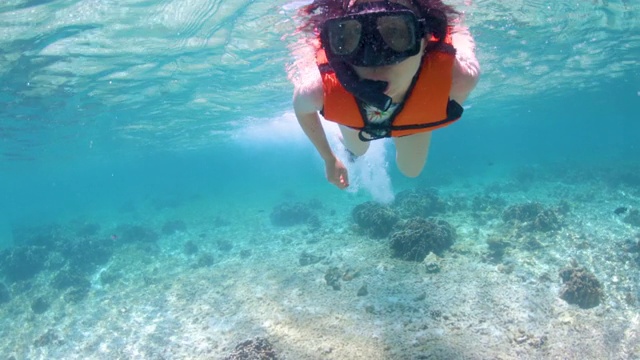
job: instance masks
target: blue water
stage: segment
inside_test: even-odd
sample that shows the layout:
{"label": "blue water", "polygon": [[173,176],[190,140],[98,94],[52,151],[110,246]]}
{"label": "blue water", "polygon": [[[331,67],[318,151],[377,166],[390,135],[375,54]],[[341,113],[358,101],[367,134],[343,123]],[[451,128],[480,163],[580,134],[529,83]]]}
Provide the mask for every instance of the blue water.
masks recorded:
{"label": "blue water", "polygon": [[[294,7],[285,2],[247,1],[130,2],[60,1],[36,2],[12,1],[1,6],[2,45],[0,75],[2,106],[0,136],[0,196],[4,223],[43,212],[46,220],[56,221],[56,214],[85,211],[142,193],[225,190],[225,194],[251,188],[267,191],[273,186],[334,190],[324,182],[321,166],[302,166],[319,161],[297,127],[290,108],[291,89],[284,68],[291,60],[286,44],[294,40],[282,37],[292,32]],[[461,122],[437,133],[424,178],[436,171],[458,169],[461,176],[482,175],[488,163],[513,166],[544,162],[606,163],[613,161],[638,162],[639,153],[635,134],[640,133],[637,111],[640,100],[640,32],[637,3],[625,2],[503,4],[488,1],[459,4],[478,42],[478,55],[483,71],[481,82],[466,104],[470,106]],[[389,171],[394,178],[398,175],[391,160]],[[276,119],[283,125],[271,128]]]}
{"label": "blue water", "polygon": [[[293,41],[295,7],[303,2],[260,0],[182,0],[168,1],[59,0],[45,1],[7,0],[0,4],[0,248],[13,247],[15,228],[65,223],[79,219],[112,224],[128,217],[125,207],[159,202],[187,204],[195,200],[220,206],[262,208],[268,210],[285,197],[330,199],[337,208],[356,197],[363,201],[377,198],[365,185],[351,192],[341,192],[325,181],[322,162],[296,123],[291,107],[292,87],[286,77],[286,66],[292,62],[288,47]],[[463,120],[434,134],[428,165],[418,179],[404,179],[395,167],[393,145],[385,143],[378,176],[389,178],[394,192],[421,184],[436,185],[444,178],[454,181],[485,182],[525,167],[558,167],[584,169],[628,168],[640,171],[640,3],[636,1],[451,1],[462,10],[475,38],[483,76],[467,102]]]}

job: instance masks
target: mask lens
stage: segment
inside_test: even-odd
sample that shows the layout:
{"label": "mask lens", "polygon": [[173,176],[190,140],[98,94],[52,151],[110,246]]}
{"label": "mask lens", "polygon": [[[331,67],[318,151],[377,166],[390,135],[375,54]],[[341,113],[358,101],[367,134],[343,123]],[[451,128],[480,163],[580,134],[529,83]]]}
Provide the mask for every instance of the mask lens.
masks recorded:
{"label": "mask lens", "polygon": [[377,29],[387,46],[394,51],[399,52],[403,52],[412,49],[415,45],[416,40],[415,37],[416,32],[415,30],[414,21],[406,16],[398,15],[391,15],[389,16],[382,16],[377,19]]}
{"label": "mask lens", "polygon": [[333,21],[327,24],[328,35],[331,48],[331,50],[334,54],[343,56],[352,54],[358,47],[362,33],[362,24],[358,21],[354,19],[345,19],[337,21]]}

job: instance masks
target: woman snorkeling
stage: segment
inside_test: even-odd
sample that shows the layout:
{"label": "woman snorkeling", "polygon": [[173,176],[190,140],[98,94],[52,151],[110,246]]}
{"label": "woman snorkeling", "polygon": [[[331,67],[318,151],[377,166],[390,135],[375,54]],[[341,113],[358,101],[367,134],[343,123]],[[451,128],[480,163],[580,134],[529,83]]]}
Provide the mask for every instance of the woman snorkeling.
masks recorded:
{"label": "woman snorkeling", "polygon": [[307,54],[299,57],[290,76],[294,85],[294,110],[300,125],[325,162],[326,176],[330,182],[343,189],[349,186],[348,171],[332,150],[320,121],[319,112],[325,119],[338,123],[345,147],[355,156],[364,155],[371,140],[392,137],[396,147],[398,169],[406,176],[417,177],[426,163],[432,130],[446,126],[461,117],[463,110],[461,105],[475,86],[479,75],[479,65],[474,53],[475,43],[468,30],[459,24],[456,11],[438,0],[315,0],[299,9],[303,22],[298,30],[309,35],[306,40]]}

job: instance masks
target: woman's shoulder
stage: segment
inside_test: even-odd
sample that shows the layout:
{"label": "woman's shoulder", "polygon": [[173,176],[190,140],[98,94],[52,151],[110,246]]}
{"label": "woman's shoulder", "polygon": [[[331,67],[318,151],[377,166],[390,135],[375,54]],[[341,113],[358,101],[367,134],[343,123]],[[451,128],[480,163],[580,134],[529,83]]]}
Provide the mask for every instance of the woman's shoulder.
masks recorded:
{"label": "woman's shoulder", "polygon": [[452,43],[456,50],[456,65],[454,71],[454,76],[466,76],[476,78],[480,75],[480,65],[476,56],[476,46],[475,41],[467,27],[458,24],[454,26],[451,36],[452,36]]}
{"label": "woman's shoulder", "polygon": [[456,59],[453,70],[452,88],[450,93],[450,97],[462,104],[466,99],[477,84],[480,74],[480,65],[477,59],[475,51],[475,42],[468,28],[460,25],[456,25],[453,30],[452,35],[452,43],[456,50]]}
{"label": "woman's shoulder", "polygon": [[322,83],[318,86],[314,85],[306,86],[302,86],[294,87],[293,105],[296,112],[303,113],[309,113],[321,111],[323,107],[323,92]]}
{"label": "woman's shoulder", "polygon": [[313,112],[321,110],[323,105],[323,91],[322,78],[315,59],[316,53],[316,49],[310,44],[302,41],[293,45],[291,50],[294,60],[287,69],[288,77],[294,88],[294,107],[296,111],[305,112]]}

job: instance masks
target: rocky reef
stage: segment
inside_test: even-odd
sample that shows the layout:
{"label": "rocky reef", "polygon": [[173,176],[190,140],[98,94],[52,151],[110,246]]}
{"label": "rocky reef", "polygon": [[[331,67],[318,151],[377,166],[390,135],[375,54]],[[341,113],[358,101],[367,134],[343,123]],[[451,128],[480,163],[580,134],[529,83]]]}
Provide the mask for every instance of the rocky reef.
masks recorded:
{"label": "rocky reef", "polygon": [[440,198],[436,190],[430,189],[412,189],[399,192],[393,204],[394,209],[403,217],[406,218],[419,216],[420,217],[431,217],[443,213],[447,210],[447,204],[444,200]]}
{"label": "rocky reef", "polygon": [[430,252],[440,255],[454,243],[456,236],[455,229],[446,221],[438,219],[426,219],[418,217],[413,217],[397,228],[400,229],[391,235],[391,247],[393,251],[393,256],[404,260],[422,262]]}
{"label": "rocky reef", "polygon": [[602,284],[598,280],[595,275],[583,268],[565,268],[560,271],[560,276],[562,279],[564,286],[560,293],[560,297],[568,303],[578,305],[580,308],[587,309],[595,307],[599,305],[604,295]]}
{"label": "rocky reef", "polygon": [[318,228],[320,225],[319,219],[314,209],[310,203],[296,202],[285,202],[277,205],[271,210],[270,219],[272,224],[278,226],[283,226],[287,227],[302,224],[306,224],[313,228]]}
{"label": "rocky reef", "polygon": [[177,233],[185,232],[187,230],[187,226],[185,222],[181,220],[169,220],[171,221],[166,221],[162,227],[162,233],[165,235],[171,235]]}
{"label": "rocky reef", "polygon": [[0,304],[6,303],[10,301],[11,299],[11,294],[9,290],[4,283],[0,283]]}
{"label": "rocky reef", "polygon": [[489,253],[488,255],[490,260],[494,262],[500,262],[502,259],[506,251],[512,244],[505,239],[497,235],[493,235],[487,238],[486,243],[488,247]]}
{"label": "rocky reef", "polygon": [[77,238],[61,244],[59,250],[63,257],[69,262],[70,266],[88,273],[92,272],[96,267],[107,263],[113,255],[115,245],[114,241],[110,241],[106,239],[90,238]]}
{"label": "rocky reef", "polygon": [[236,346],[235,351],[223,359],[228,360],[277,360],[278,358],[276,353],[273,348],[272,344],[266,338],[256,337],[257,338],[244,341]]}
{"label": "rocky reef", "polygon": [[559,229],[561,225],[559,217],[553,209],[547,208],[539,202],[528,202],[526,203],[518,204],[507,207],[502,214],[502,218],[505,222],[513,224],[521,228],[526,231],[533,231],[546,232]]}
{"label": "rocky reef", "polygon": [[124,224],[118,226],[115,233],[118,239],[118,243],[155,243],[159,238],[158,233],[154,230],[150,228],[140,225],[128,224]]}
{"label": "rocky reef", "polygon": [[636,227],[640,227],[640,210],[636,209],[631,209],[628,213],[623,219],[622,221],[628,224]]}
{"label": "rocky reef", "polygon": [[32,278],[44,269],[44,265],[48,255],[47,248],[40,246],[29,245],[27,246],[20,246],[5,250],[0,255],[0,268],[5,277],[9,282],[13,282],[25,280]]}
{"label": "rocky reef", "polygon": [[354,221],[364,233],[373,238],[383,238],[388,236],[392,230],[394,226],[400,219],[393,209],[388,206],[370,201],[357,205],[352,211],[352,216]]}

